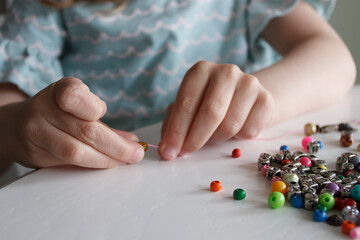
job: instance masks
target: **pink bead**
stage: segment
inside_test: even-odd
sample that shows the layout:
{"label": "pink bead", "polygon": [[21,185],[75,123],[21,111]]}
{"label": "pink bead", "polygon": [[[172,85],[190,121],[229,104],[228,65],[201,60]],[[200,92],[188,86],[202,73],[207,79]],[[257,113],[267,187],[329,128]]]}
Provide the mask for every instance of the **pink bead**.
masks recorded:
{"label": "pink bead", "polygon": [[352,229],[349,234],[352,239],[358,239],[360,236],[360,227],[356,227]]}
{"label": "pink bead", "polygon": [[303,148],[306,150],[307,148],[307,144],[310,142],[314,142],[314,139],[312,137],[308,136],[307,136],[303,138],[301,143],[302,143]]}
{"label": "pink bead", "polygon": [[266,176],[266,174],[267,170],[271,167],[266,165],[262,167],[261,170],[261,174],[262,176]]}
{"label": "pink bead", "polygon": [[271,183],[273,183],[277,181],[281,181],[282,180],[281,177],[275,176],[271,179]]}
{"label": "pink bead", "polygon": [[312,163],[310,159],[307,157],[301,157],[299,161],[301,164],[302,165],[307,167],[311,167]]}

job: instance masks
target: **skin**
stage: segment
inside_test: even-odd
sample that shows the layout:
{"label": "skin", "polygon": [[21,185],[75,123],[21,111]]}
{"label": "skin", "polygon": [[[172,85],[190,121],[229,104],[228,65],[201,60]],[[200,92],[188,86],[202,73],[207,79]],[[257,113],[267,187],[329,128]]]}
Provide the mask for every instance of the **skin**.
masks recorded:
{"label": "skin", "polygon": [[[258,135],[260,131],[269,125],[329,105],[344,95],[353,86],[356,74],[355,65],[350,53],[340,38],[330,26],[318,16],[312,8],[305,3],[300,3],[294,11],[284,17],[273,19],[262,33],[262,37],[277,51],[284,57],[281,61],[263,70],[248,75],[235,65],[214,63],[203,61],[196,64],[187,72],[181,85],[175,102],[169,106],[162,128],[162,139],[160,143],[159,153],[165,161],[199,150],[208,140],[223,141],[232,138],[252,138]],[[30,167],[45,167],[71,164],[91,168],[110,168],[122,163],[131,163],[140,161],[144,155],[142,147],[136,143],[137,137],[133,134],[109,128],[100,121],[106,110],[106,104],[96,96],[78,79],[67,77],[51,85],[30,99],[13,84],[0,84],[0,150],[0,167],[3,171],[14,161]]]}

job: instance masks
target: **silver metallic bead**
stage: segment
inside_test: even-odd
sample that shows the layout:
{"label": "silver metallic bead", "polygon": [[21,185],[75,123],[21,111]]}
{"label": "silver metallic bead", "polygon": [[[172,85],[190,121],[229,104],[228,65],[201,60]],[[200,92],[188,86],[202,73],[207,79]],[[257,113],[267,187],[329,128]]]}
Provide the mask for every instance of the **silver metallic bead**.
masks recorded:
{"label": "silver metallic bead", "polygon": [[284,159],[284,155],[279,153],[275,154],[274,154],[272,158],[273,158],[275,163],[281,164]]}
{"label": "silver metallic bead", "polygon": [[306,182],[302,183],[302,187],[305,188],[311,188],[316,190],[317,192],[319,188],[319,184],[314,181],[308,181],[310,182]]}
{"label": "silver metallic bead", "polygon": [[261,171],[261,168],[264,166],[270,166],[270,160],[268,159],[259,159],[258,162],[258,171]]}
{"label": "silver metallic bead", "polygon": [[306,172],[309,172],[311,170],[310,167],[307,167],[302,165],[298,167],[298,170],[303,171],[306,175]]}
{"label": "silver metallic bead", "polygon": [[357,208],[349,206],[346,206],[341,212],[341,216],[342,216],[344,220],[350,221],[354,223],[356,222],[358,217],[359,217],[359,210]]}
{"label": "silver metallic bead", "polygon": [[345,174],[350,171],[353,171],[354,169],[354,164],[350,163],[344,163],[343,166],[343,171],[342,169],[343,174]]}
{"label": "silver metallic bead", "polygon": [[288,187],[287,194],[287,200],[290,201],[292,197],[296,195],[301,196],[302,194],[301,189],[300,191],[300,187],[296,186],[292,186],[294,187]]}
{"label": "silver metallic bead", "polygon": [[326,125],[319,128],[319,132],[322,133],[328,133],[338,131],[339,127],[339,125],[337,124],[329,124],[331,125]]}
{"label": "silver metallic bead", "polygon": [[354,179],[360,179],[360,173],[358,172],[352,171],[354,172],[350,172],[347,176],[347,178]]}
{"label": "silver metallic bead", "polygon": [[340,155],[348,160],[352,157],[357,155],[351,152],[346,152],[344,153],[343,153]]}
{"label": "silver metallic bead", "polygon": [[341,180],[339,177],[335,177],[330,179],[331,181],[331,182],[339,184],[342,182],[342,178]]}
{"label": "silver metallic bead", "polygon": [[335,192],[329,189],[325,188],[321,189],[319,196],[320,195],[326,193],[331,194],[333,197],[335,194]]}
{"label": "silver metallic bead", "polygon": [[308,154],[307,157],[312,161],[318,160],[320,158],[316,155],[312,154]]}
{"label": "silver metallic bead", "polygon": [[323,178],[324,178],[321,174],[313,173],[312,173],[307,176],[314,180],[316,179]]}
{"label": "silver metallic bead", "polygon": [[352,186],[358,183],[357,179],[355,179],[347,177],[348,178],[344,178],[341,183],[341,185],[352,185]]}
{"label": "silver metallic bead", "polygon": [[312,166],[311,171],[316,174],[322,174],[320,173],[325,172],[327,171],[323,168],[319,167],[313,167]]}
{"label": "silver metallic bead", "polygon": [[328,179],[326,178],[319,178],[314,180],[317,184],[318,182],[319,188],[320,189],[321,189],[327,184],[332,182]]}
{"label": "silver metallic bead", "polygon": [[327,178],[331,180],[331,179],[336,177],[336,173],[328,171],[329,172],[322,172],[321,175],[322,176],[325,178]]}
{"label": "silver metallic bead", "polygon": [[315,166],[314,164],[315,167],[320,166],[325,166],[326,168],[327,164],[325,160],[316,159],[318,160],[315,160]]}
{"label": "silver metallic bead", "polygon": [[301,188],[302,192],[302,195],[305,196],[305,194],[309,193],[316,194],[317,190],[314,188],[309,187],[307,186],[303,186],[302,190]]}
{"label": "silver metallic bead", "polygon": [[320,148],[320,144],[317,142],[309,142],[307,145],[307,151],[312,154],[315,154],[319,152]]}
{"label": "silver metallic bead", "polygon": [[283,171],[288,172],[295,173],[297,169],[297,167],[293,165],[289,164],[285,164],[287,165],[284,165],[282,169]]}
{"label": "silver metallic bead", "polygon": [[[351,189],[352,185],[344,185],[343,187],[342,185],[341,192],[341,197],[346,198],[351,196]],[[350,186],[351,187],[346,187],[346,186]]]}
{"label": "silver metallic bead", "polygon": [[295,181],[292,181],[288,183],[288,188],[294,187],[298,187],[300,190],[300,186],[299,183]]}
{"label": "silver metallic bead", "polygon": [[308,194],[305,194],[304,199],[304,205],[305,209],[310,210],[315,210],[316,205],[317,205],[319,200],[318,199],[318,195],[310,193],[306,193]]}
{"label": "silver metallic bead", "polygon": [[291,154],[291,151],[287,150],[281,150],[278,152],[284,156],[285,159],[285,156]]}
{"label": "silver metallic bead", "polygon": [[274,176],[278,176],[280,177],[281,170],[279,168],[275,167],[270,167],[266,172],[266,176],[269,181],[271,181],[271,180]]}
{"label": "silver metallic bead", "polygon": [[343,172],[343,165],[346,163],[348,163],[348,158],[343,156],[341,156],[337,158],[336,163],[336,170],[340,172]]}

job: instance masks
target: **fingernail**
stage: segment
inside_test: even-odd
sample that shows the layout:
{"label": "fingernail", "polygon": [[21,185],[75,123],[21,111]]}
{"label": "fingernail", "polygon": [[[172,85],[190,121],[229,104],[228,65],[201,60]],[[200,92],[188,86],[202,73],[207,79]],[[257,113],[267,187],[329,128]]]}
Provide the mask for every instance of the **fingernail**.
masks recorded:
{"label": "fingernail", "polygon": [[162,155],[166,160],[170,160],[173,159],[177,157],[177,150],[175,148],[171,147],[164,147],[166,148],[162,151]]}
{"label": "fingernail", "polygon": [[138,162],[142,159],[144,154],[144,150],[142,146],[141,147],[141,148],[138,147],[136,151],[133,156],[133,157],[130,162],[133,163]]}

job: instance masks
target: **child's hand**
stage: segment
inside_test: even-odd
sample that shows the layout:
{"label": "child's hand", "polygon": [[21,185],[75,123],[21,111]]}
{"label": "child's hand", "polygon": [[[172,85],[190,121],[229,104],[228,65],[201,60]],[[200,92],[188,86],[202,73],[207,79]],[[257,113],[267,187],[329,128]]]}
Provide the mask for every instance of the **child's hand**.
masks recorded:
{"label": "child's hand", "polygon": [[98,120],[106,113],[106,103],[90,92],[88,87],[78,79],[67,77],[51,85],[32,98],[26,101],[5,106],[1,111],[6,113],[9,117],[5,136],[11,136],[6,141],[7,155],[25,166],[34,167],[45,167],[70,164],[92,168],[110,168],[122,163],[132,163],[140,161],[144,155],[143,147],[137,143],[137,137],[130,133],[111,129]]}
{"label": "child's hand", "polygon": [[260,131],[270,123],[272,119],[274,110],[274,103],[273,96],[260,83],[257,78],[251,75],[243,73],[236,65],[224,64],[218,64],[202,61],[194,65],[186,74],[179,90],[175,103],[169,106],[162,128],[162,139],[160,145],[159,152],[164,159],[172,159],[179,155],[181,156],[195,151],[199,149],[210,139],[218,141],[223,141],[233,137],[240,138],[252,138],[258,135]]}

